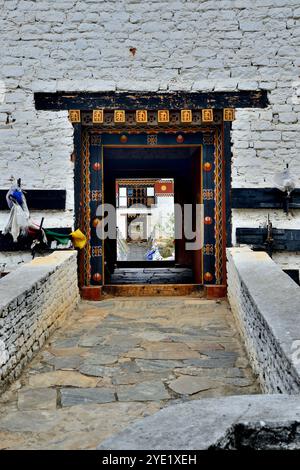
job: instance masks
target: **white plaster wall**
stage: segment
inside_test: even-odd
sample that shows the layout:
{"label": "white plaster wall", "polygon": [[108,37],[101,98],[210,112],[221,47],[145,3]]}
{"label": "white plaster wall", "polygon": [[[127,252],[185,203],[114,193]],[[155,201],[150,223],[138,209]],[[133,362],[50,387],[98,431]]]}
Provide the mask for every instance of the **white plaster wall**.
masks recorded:
{"label": "white plaster wall", "polygon": [[300,252],[292,252],[281,251],[273,253],[272,257],[276,264],[278,264],[283,270],[288,269],[292,269],[299,270],[300,272]]}
{"label": "white plaster wall", "polygon": [[[38,112],[34,109],[33,92],[38,91],[54,92],[58,90],[79,91],[141,90],[146,91],[170,90],[203,91],[268,89],[270,105],[266,110],[238,110],[232,133],[233,149],[232,187],[272,187],[274,172],[281,170],[287,161],[300,187],[300,81],[299,77],[300,19],[300,0],[154,0],[150,2],[143,0],[40,0],[0,0],[0,188],[8,188],[10,175],[21,176],[25,188],[67,189],[67,211],[53,216],[53,225],[69,225],[73,207],[73,165],[69,159],[73,148],[72,127],[68,121],[66,112]],[[293,220],[287,220],[285,214],[278,212],[277,226],[300,227],[299,210]],[[236,210],[233,215],[233,226],[237,225],[240,219]],[[134,56],[129,51],[133,46],[138,50]],[[261,221],[260,211],[256,211],[256,219]]]}
{"label": "white plaster wall", "polygon": [[31,261],[32,260],[32,256],[30,252],[18,251],[14,252],[2,252],[0,258],[0,272],[10,272],[19,267],[23,264]]}

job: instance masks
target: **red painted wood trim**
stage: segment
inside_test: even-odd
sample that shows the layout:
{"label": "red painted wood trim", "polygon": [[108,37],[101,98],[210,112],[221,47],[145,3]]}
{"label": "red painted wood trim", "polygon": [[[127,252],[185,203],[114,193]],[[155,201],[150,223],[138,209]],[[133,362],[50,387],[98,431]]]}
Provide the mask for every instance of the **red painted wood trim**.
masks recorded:
{"label": "red painted wood trim", "polygon": [[80,290],[81,298],[85,300],[95,301],[99,301],[102,300],[102,287],[98,286],[82,286]]}
{"label": "red painted wood trim", "polygon": [[227,294],[227,286],[225,285],[205,285],[204,288],[204,296],[208,299],[225,298]]}

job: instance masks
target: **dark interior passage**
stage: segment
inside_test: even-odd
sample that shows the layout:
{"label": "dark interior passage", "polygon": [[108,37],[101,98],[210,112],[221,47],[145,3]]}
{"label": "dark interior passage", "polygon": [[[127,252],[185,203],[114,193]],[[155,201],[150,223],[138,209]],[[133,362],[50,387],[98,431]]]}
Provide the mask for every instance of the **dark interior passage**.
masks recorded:
{"label": "dark interior passage", "polygon": [[131,284],[135,283],[148,284],[188,284],[193,283],[194,278],[192,268],[187,267],[172,266],[174,267],[140,267],[136,268],[116,267],[111,277],[111,284]]}
{"label": "dark interior passage", "polygon": [[[105,147],[103,164],[104,176],[104,201],[115,206],[116,202],[116,180],[122,179],[147,178],[172,178],[174,182],[174,202],[183,207],[184,204],[192,204],[200,201],[201,185],[200,171],[201,167],[201,150],[199,146],[166,147]],[[200,283],[201,267],[199,252],[187,251],[185,247],[185,238],[175,240],[175,259],[172,263],[168,262],[164,267],[160,266],[156,276],[149,276],[151,270],[159,267],[151,262],[133,262],[123,263],[117,261],[117,247],[116,240],[109,239],[105,240],[105,283],[119,283],[123,279],[125,283],[129,282],[136,283],[144,283],[148,280],[156,277],[159,283],[165,283],[167,279],[171,283]],[[148,272],[142,270],[146,268]]]}

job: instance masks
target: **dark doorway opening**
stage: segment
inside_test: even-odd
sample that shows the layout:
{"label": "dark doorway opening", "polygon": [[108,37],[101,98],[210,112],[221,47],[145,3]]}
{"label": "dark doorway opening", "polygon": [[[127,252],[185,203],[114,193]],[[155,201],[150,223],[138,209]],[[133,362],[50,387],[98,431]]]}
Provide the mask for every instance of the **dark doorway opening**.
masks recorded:
{"label": "dark doorway opening", "polygon": [[[142,189],[151,186],[150,181],[158,191],[173,189],[173,202],[181,206],[201,201],[201,145],[192,145],[179,147],[171,146],[152,147],[126,146],[104,146],[103,153],[104,193],[105,203],[117,206],[115,225],[122,233],[128,245],[133,242],[126,228],[117,227],[121,224],[118,210],[122,204],[130,205],[130,199],[135,195],[142,199]],[[187,250],[185,238],[174,240],[174,250],[166,254],[162,260],[155,259],[149,260],[138,256],[134,259],[120,256],[120,250],[118,246],[118,239],[107,238],[104,245],[105,267],[105,284],[178,284],[201,283],[201,252]],[[143,214],[135,210],[130,216],[126,215],[126,222],[122,222],[124,226],[133,223],[133,232],[140,231],[142,240],[135,244],[135,248],[151,241],[151,232],[147,226],[147,222],[151,217],[151,208],[146,208]],[[140,192],[131,193],[135,183]],[[149,200],[156,196],[155,191],[153,196],[149,191]],[[146,203],[147,207],[147,190],[145,190]],[[147,252],[151,250],[152,246],[148,246]],[[166,224],[165,218],[162,225]],[[174,212],[174,224],[176,216]]]}

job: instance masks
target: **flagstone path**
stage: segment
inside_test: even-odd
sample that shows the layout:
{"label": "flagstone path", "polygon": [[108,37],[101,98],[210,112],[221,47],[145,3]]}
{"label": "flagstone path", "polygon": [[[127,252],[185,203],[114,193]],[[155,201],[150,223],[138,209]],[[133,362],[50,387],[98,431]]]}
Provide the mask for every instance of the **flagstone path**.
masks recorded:
{"label": "flagstone path", "polygon": [[120,298],[108,299],[101,302],[81,302],[79,307],[50,339],[25,370],[22,376],[0,398],[0,449],[93,449],[105,438],[121,430],[134,421],[154,413],[161,408],[180,402],[207,397],[259,393],[259,389],[252,373],[226,301],[216,301],[187,297],[171,297],[145,298]]}

